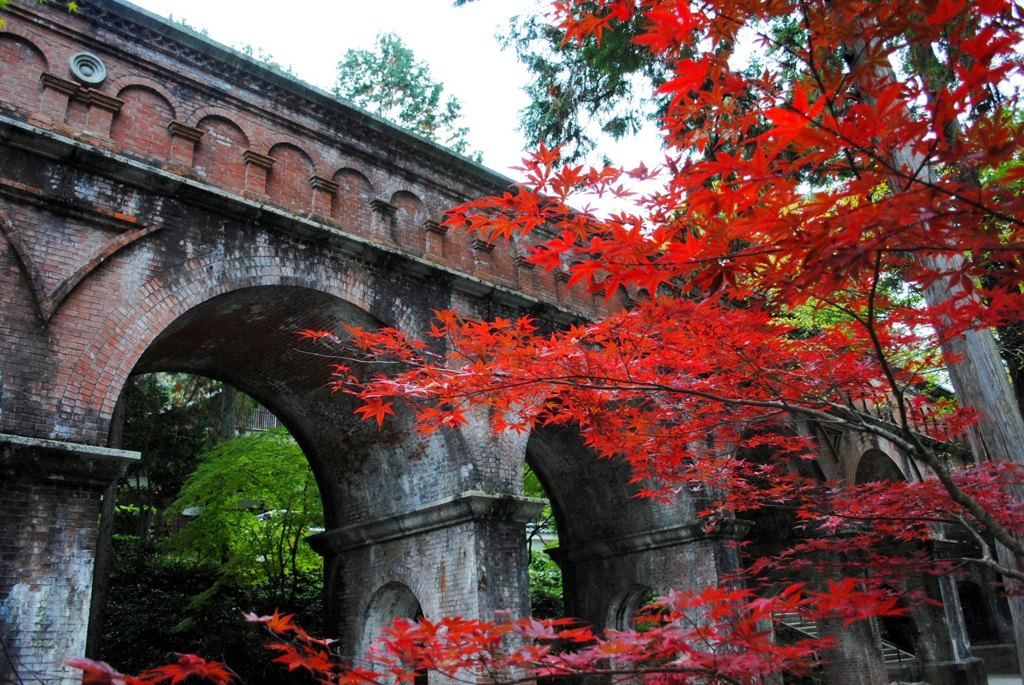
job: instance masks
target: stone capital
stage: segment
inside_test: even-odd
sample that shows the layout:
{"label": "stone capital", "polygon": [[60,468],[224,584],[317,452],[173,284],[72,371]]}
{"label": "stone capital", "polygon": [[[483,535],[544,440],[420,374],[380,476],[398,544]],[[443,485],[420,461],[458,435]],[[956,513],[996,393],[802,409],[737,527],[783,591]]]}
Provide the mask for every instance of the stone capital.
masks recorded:
{"label": "stone capital", "polygon": [[253,150],[247,150],[243,152],[242,158],[246,165],[257,167],[266,170],[270,170],[276,160],[272,157],[257,152]]}
{"label": "stone capital", "polygon": [[425,232],[443,236],[447,234],[448,230],[447,226],[434,220],[429,219],[423,221],[421,225]]}
{"label": "stone capital", "polygon": [[547,504],[546,500],[513,495],[490,494],[478,491],[469,491],[426,505],[416,510],[369,522],[342,527],[312,536],[307,540],[317,552],[323,554],[333,551],[342,551],[417,535],[473,521],[496,520],[523,524],[534,519]]}
{"label": "stone capital", "polygon": [[373,211],[384,217],[392,217],[397,211],[397,207],[394,205],[380,198],[371,200],[370,205]]}
{"label": "stone capital", "polygon": [[206,132],[200,129],[188,126],[180,122],[172,121],[168,126],[168,130],[173,137],[180,138],[193,142],[198,142]]}
{"label": "stone capital", "polygon": [[119,479],[131,463],[139,459],[139,452],[55,440],[25,437],[0,433],[0,474],[26,476],[42,481],[72,481],[102,488]]}
{"label": "stone capital", "polygon": [[333,180],[323,177],[314,175],[309,178],[310,186],[314,189],[324,191],[330,194],[333,194],[337,192],[339,188],[339,184]]}
{"label": "stone capital", "polygon": [[620,537],[596,540],[582,541],[574,545],[547,550],[554,560],[560,562],[566,560],[575,562],[588,561],[686,544],[709,539],[740,539],[752,525],[746,521],[733,519],[719,522],[714,531],[706,531],[702,521],[690,521],[677,525]]}

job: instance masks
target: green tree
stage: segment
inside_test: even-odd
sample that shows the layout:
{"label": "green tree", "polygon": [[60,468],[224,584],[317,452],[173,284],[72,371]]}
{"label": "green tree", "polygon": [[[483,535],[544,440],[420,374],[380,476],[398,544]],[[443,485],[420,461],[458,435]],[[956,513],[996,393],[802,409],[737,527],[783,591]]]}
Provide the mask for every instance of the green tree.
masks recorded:
{"label": "green tree", "polygon": [[[471,155],[467,138],[468,128],[462,125],[461,103],[453,96],[445,95],[443,85],[434,81],[427,64],[417,59],[411,49],[395,34],[389,33],[377,36],[375,50],[348,50],[338,65],[338,75],[333,93],[416,134],[437,142],[460,154]],[[473,157],[479,161],[480,153],[473,153]]]}
{"label": "green tree", "polygon": [[[550,547],[557,544],[557,532],[552,508],[549,502],[536,519],[527,524],[527,549],[529,557],[528,567],[530,592],[531,614],[538,618],[560,618],[564,613],[562,576],[560,568],[541,546]],[[524,494],[529,497],[547,499],[547,495],[537,475],[529,465],[524,465]],[[551,538],[553,533],[555,537],[552,542]]]}
{"label": "green tree", "polygon": [[132,378],[126,388],[124,400],[125,411],[123,447],[141,452],[141,459],[130,467],[118,490],[118,502],[134,505],[136,514],[131,526],[139,544],[145,544],[159,524],[160,515],[174,500],[190,473],[195,469],[198,455],[215,442],[210,429],[210,418],[200,402],[196,402],[194,397],[185,401],[180,394],[180,384],[190,377],[165,374],[148,374]]}
{"label": "green tree", "polygon": [[170,512],[179,515],[198,513],[181,531],[170,538],[167,548],[170,552],[217,568],[219,580],[250,589],[255,603],[273,602],[286,606],[293,606],[302,594],[305,586],[322,568],[322,560],[303,539],[323,526],[322,501],[311,470],[300,448],[283,429],[245,436],[220,444],[201,456],[199,467],[184,485]]}
{"label": "green tree", "polygon": [[514,18],[507,33],[502,38],[504,46],[514,49],[518,58],[531,73],[531,81],[523,88],[531,101],[520,113],[520,122],[525,138],[532,144],[541,143],[550,148],[561,147],[562,159],[568,162],[575,161],[595,149],[599,137],[603,135],[617,140],[637,132],[648,121],[656,121],[664,106],[643,95],[665,80],[666,68],[664,61],[653,59],[649,49],[633,40],[642,32],[642,22],[635,18],[602,35],[601,40],[589,35],[579,42],[565,42],[563,32],[538,9],[535,13]]}

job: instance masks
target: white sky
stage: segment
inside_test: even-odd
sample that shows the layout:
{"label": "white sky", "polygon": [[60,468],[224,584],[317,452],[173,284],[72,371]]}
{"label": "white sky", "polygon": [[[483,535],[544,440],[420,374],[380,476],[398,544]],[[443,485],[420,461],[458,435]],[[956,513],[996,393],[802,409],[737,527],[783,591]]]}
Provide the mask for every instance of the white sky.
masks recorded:
{"label": "white sky", "polygon": [[295,0],[288,2],[261,0],[132,0],[135,4],[155,14],[184,21],[197,30],[206,29],[210,38],[231,47],[247,44],[271,54],[276,62],[290,68],[301,79],[329,92],[334,83],[336,66],[348,48],[373,49],[377,34],[391,32],[399,35],[419,59],[429,63],[433,77],[461,101],[472,149],[483,151],[484,164],[503,174],[519,176],[509,169],[519,164],[526,146],[518,129],[518,113],[528,102],[521,88],[529,76],[511,51],[502,51],[494,34],[507,28],[510,17],[523,13],[543,0],[478,0],[454,9],[451,0]]}

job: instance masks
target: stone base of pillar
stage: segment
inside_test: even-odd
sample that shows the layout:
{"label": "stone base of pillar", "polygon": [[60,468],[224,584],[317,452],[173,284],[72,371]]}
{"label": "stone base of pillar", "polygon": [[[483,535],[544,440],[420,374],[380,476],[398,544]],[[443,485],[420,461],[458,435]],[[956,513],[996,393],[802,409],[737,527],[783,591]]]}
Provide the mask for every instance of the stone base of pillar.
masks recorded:
{"label": "stone base of pillar", "polygon": [[513,615],[526,615],[529,609],[525,524],[539,513],[546,501],[517,496],[468,491],[409,511],[378,520],[330,530],[308,539],[315,550],[324,556],[329,620],[328,632],[339,641],[339,648],[344,654],[363,655],[374,637],[396,615],[414,619],[417,608],[426,618],[435,621],[447,616],[493,619],[506,609]]}
{"label": "stone base of pillar", "polygon": [[923,682],[929,685],[986,685],[988,681],[984,663],[981,659],[975,657],[958,660],[924,664],[913,662],[902,665],[891,665],[887,667],[887,675],[890,681],[896,683],[918,683]]}
{"label": "stone base of pillar", "polygon": [[64,442],[0,434],[0,636],[4,647],[0,661],[0,683],[45,682],[49,685],[70,685],[81,682],[81,674],[63,665],[67,659],[85,654],[96,532],[102,491],[119,477],[139,453]]}

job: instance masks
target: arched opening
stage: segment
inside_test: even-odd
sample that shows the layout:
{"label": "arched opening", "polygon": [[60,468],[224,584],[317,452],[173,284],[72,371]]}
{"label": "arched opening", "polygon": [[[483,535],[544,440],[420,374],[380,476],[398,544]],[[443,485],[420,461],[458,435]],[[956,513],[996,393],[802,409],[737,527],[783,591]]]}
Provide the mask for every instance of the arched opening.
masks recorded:
{"label": "arched opening", "polygon": [[306,542],[307,536],[323,531],[323,510],[314,477],[302,450],[268,410],[247,395],[213,379],[185,374],[151,373],[131,377],[122,394],[122,408],[111,432],[119,435],[123,447],[141,452],[142,457],[110,493],[109,535],[99,535],[97,559],[110,564],[94,585],[93,621],[92,650],[101,659],[135,672],[164,660],[168,651],[193,651],[220,655],[235,665],[247,682],[282,682],[282,674],[269,664],[258,636],[241,625],[239,611],[296,613],[304,627],[319,633],[322,628],[323,560]]}
{"label": "arched opening", "polygon": [[[363,632],[361,643],[364,647],[363,652],[379,638],[383,630],[393,623],[394,619],[401,618],[415,621],[424,617],[419,600],[409,587],[399,582],[390,582],[378,589],[371,598],[367,607],[363,622]],[[426,671],[420,671],[414,675],[413,685],[428,685],[428,675]]]}
{"label": "arched opening", "polygon": [[880,482],[896,482],[905,481],[906,477],[893,459],[880,450],[872,449],[862,455],[857,466],[855,478],[855,483]]}
{"label": "arched opening", "polygon": [[[242,625],[241,611],[295,610],[289,590],[301,589],[307,598],[324,599],[323,584],[322,559],[305,546],[304,538],[375,507],[394,504],[377,496],[381,488],[366,485],[367,473],[375,473],[381,455],[404,454],[399,427],[380,431],[352,416],[352,403],[332,395],[327,387],[329,360],[300,344],[297,331],[308,327],[340,331],[342,322],[374,328],[378,322],[357,307],[328,293],[292,286],[253,286],[234,290],[210,298],[180,315],[150,341],[136,363],[126,391],[151,378],[190,379],[193,394],[206,395],[215,409],[232,413],[206,432],[247,443],[229,458],[252,460],[254,450],[265,450],[267,441],[249,434],[269,423],[281,423],[294,439],[280,429],[268,434],[278,461],[291,463],[290,470],[270,470],[262,482],[272,490],[294,475],[306,500],[303,505],[246,490],[239,480],[222,486],[233,499],[222,507],[226,520],[212,523],[252,537],[266,536],[270,530],[287,530],[292,536],[255,555],[250,570],[238,570],[234,537],[211,541],[202,548],[161,544],[163,588],[134,587],[125,591],[153,602],[171,595],[166,585],[189,584],[188,593],[177,593],[179,605],[213,604],[220,622],[193,625],[180,621],[168,630],[172,634],[163,651],[189,651],[232,658],[231,663],[254,667],[245,677],[249,683],[284,683],[290,680],[261,650],[262,638]],[[174,501],[170,514],[161,514],[160,531],[176,535],[189,531],[212,505],[210,501]],[[253,603],[253,596],[232,591],[224,569],[250,575],[260,587],[274,587],[266,604]],[[206,574],[190,580],[173,570],[186,561],[206,568]],[[337,626],[310,625],[312,613],[323,616],[320,606],[309,606],[304,623],[313,630],[337,635]],[[242,638],[244,654],[222,647],[227,632]],[[186,643],[182,636],[190,631],[205,638],[204,644]],[[317,522],[295,520],[308,509],[317,510]],[[135,489],[151,486],[150,473],[143,479],[136,474]],[[130,671],[133,664],[123,659],[111,659]],[[173,468],[191,470],[198,464],[194,461]],[[415,476],[404,474],[390,477],[391,483]],[[222,448],[205,445],[198,451],[215,452]],[[281,465],[272,458],[263,465],[273,469]],[[144,609],[146,614],[160,614],[156,605]],[[272,574],[284,564],[292,565],[285,573]],[[151,657],[140,668],[164,660]],[[156,446],[139,445],[144,453]],[[153,624],[139,629],[153,631]],[[314,585],[309,576],[318,574]]]}
{"label": "arched opening", "polygon": [[554,513],[546,490],[540,479],[529,464],[524,464],[524,495],[535,498],[546,499],[550,502],[536,518],[527,524],[527,552],[529,556],[529,586],[531,615],[536,618],[559,618],[564,616],[563,585],[561,570],[548,551],[558,546],[559,536]]}
{"label": "arched opening", "polygon": [[657,592],[649,586],[637,584],[633,584],[616,594],[610,605],[607,623],[608,627],[618,630],[643,630],[645,622],[641,614],[641,610],[657,598]]}
{"label": "arched opening", "polygon": [[[601,459],[585,445],[577,429],[571,426],[544,426],[533,431],[527,444],[526,462],[538,478],[550,502],[559,544],[548,552],[561,569],[564,613],[601,629],[621,622],[646,602],[648,588],[693,588],[714,582],[703,565],[693,565],[691,556],[702,543],[694,500],[684,493],[667,502],[636,497],[636,488],[630,484],[630,466],[622,459]],[[609,592],[609,588],[645,588],[644,593],[620,597]]]}

